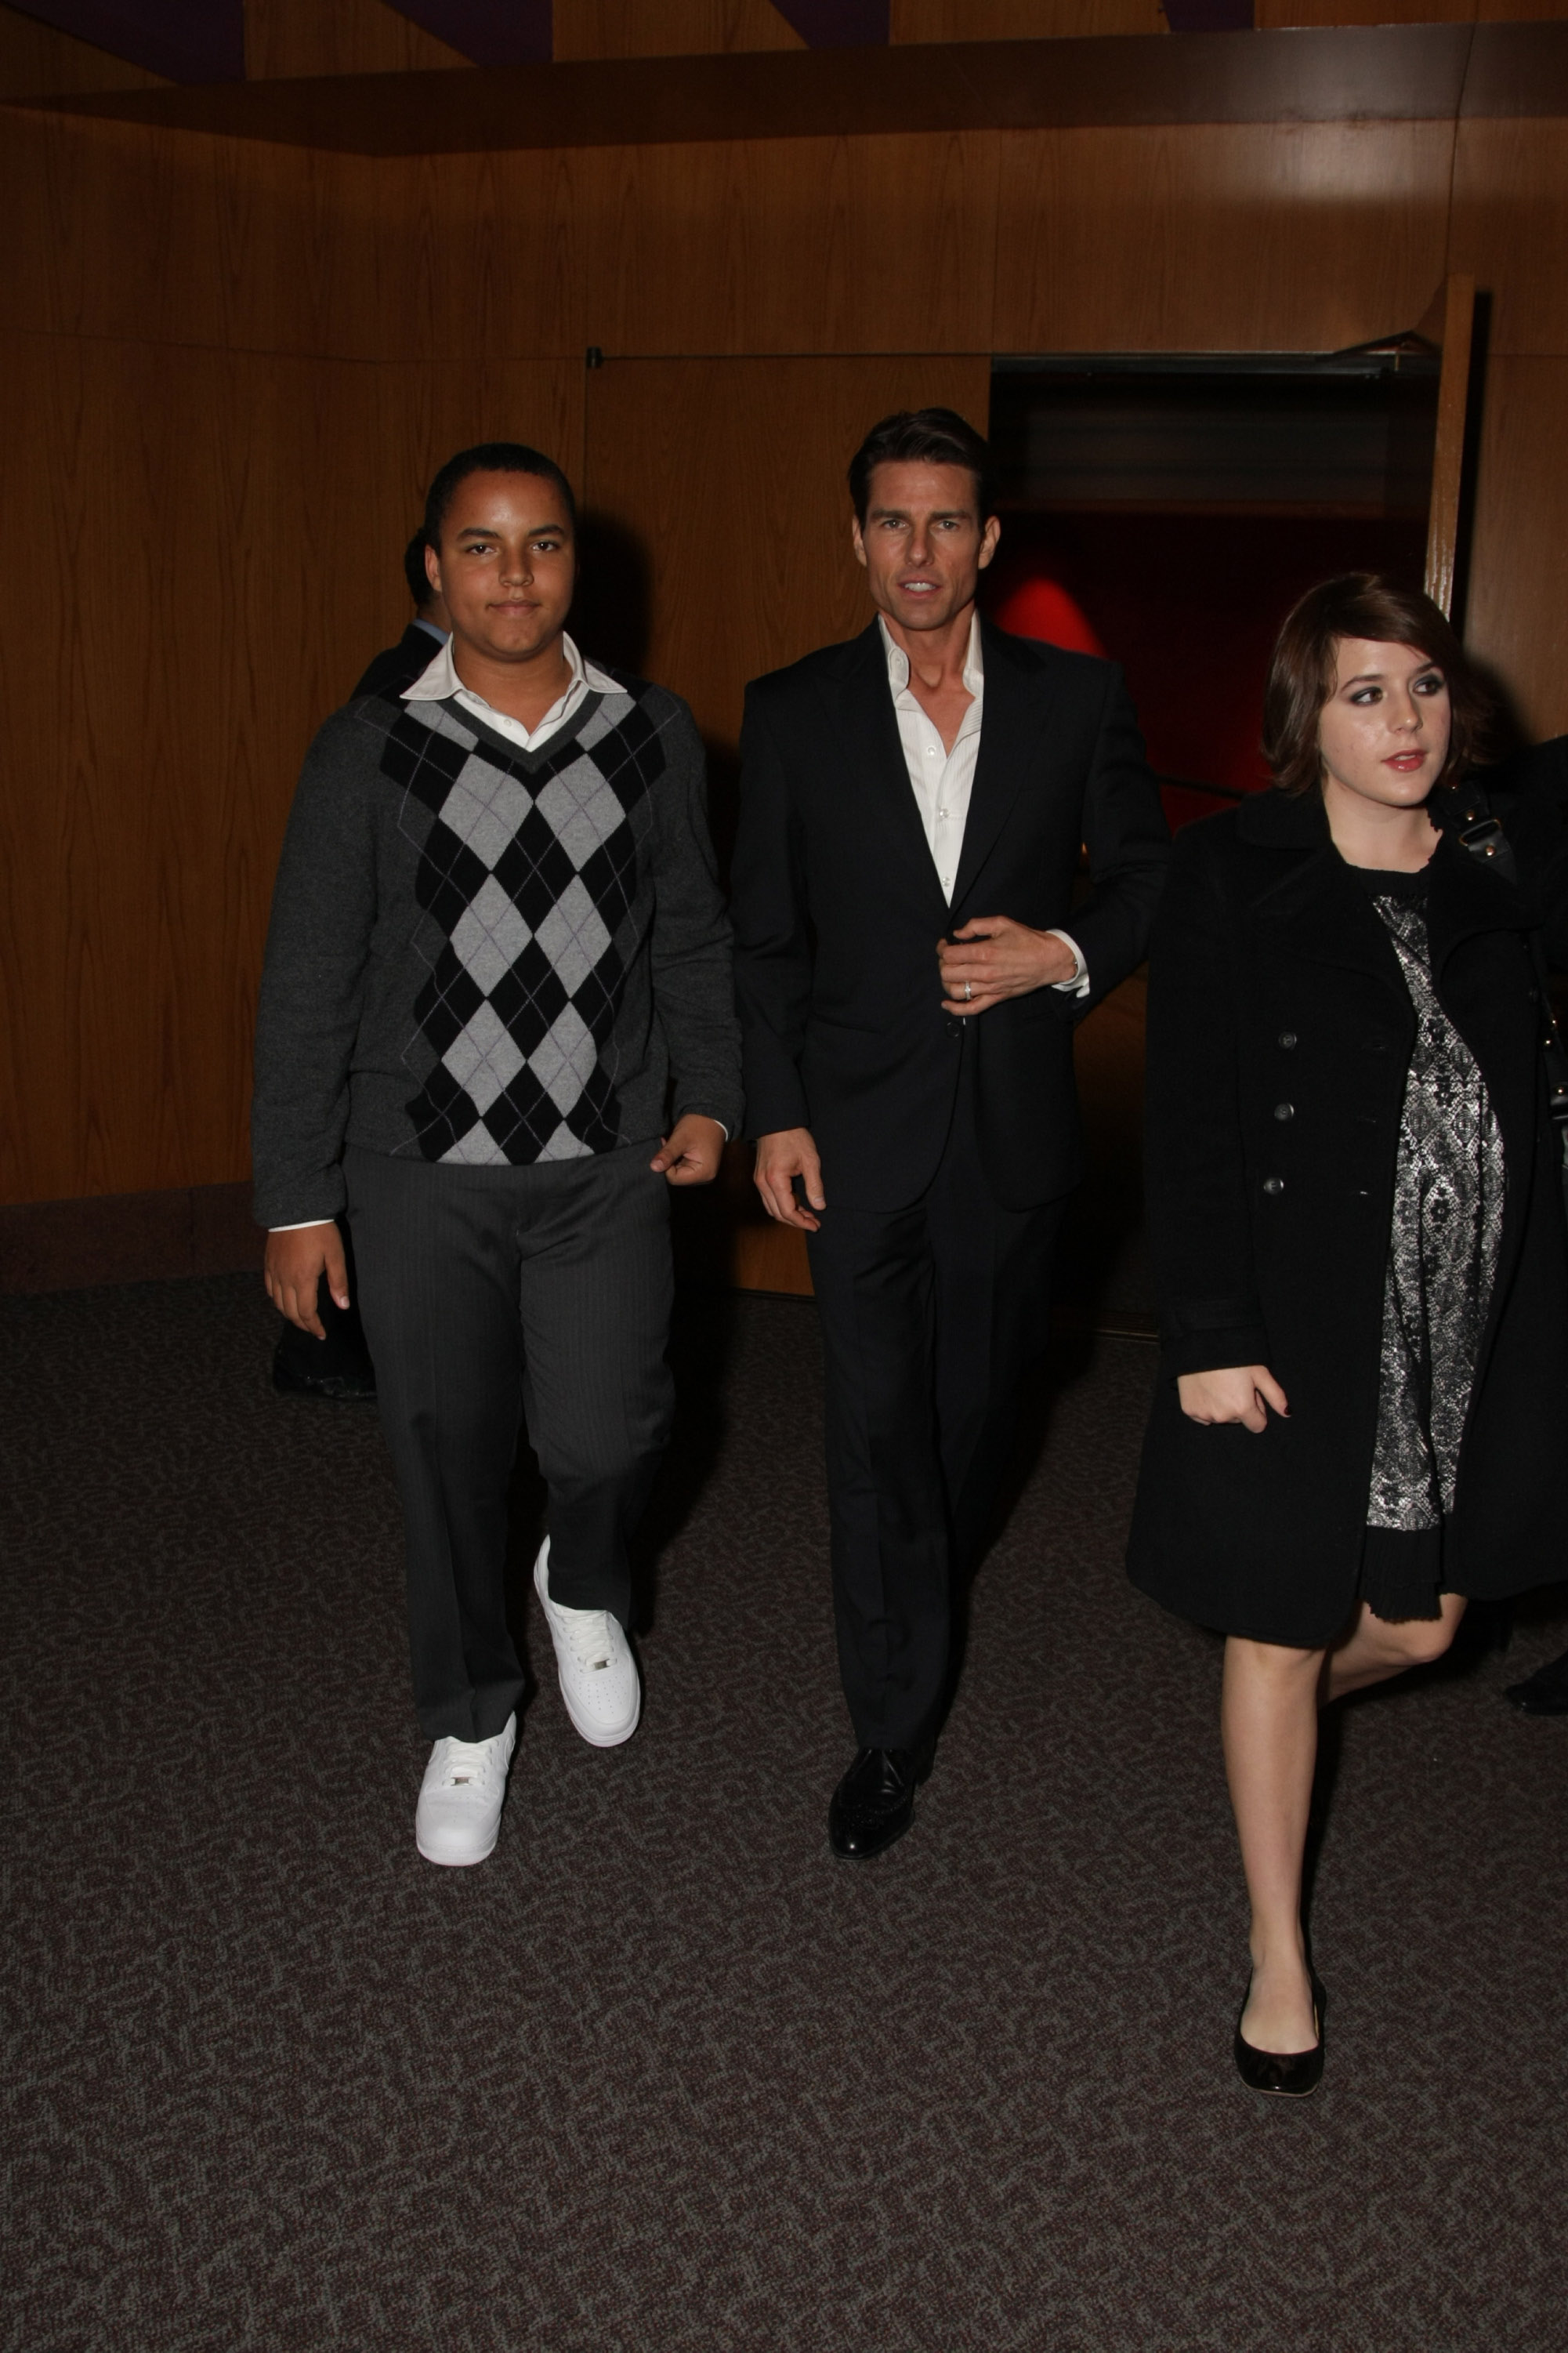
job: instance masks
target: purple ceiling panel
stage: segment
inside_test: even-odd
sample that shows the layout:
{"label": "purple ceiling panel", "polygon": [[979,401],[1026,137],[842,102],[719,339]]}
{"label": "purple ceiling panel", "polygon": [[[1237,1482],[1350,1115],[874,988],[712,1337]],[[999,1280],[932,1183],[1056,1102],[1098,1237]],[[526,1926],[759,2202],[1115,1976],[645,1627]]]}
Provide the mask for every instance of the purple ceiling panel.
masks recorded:
{"label": "purple ceiling panel", "polygon": [[176,81],[195,83],[243,79],[245,71],[243,0],[10,0],[21,12],[147,70]]}
{"label": "purple ceiling panel", "polygon": [[552,55],[552,0],[390,0],[396,11],[479,65],[505,65],[550,61]]}
{"label": "purple ceiling panel", "polygon": [[1172,33],[1254,29],[1254,0],[1163,0],[1163,10]]}
{"label": "purple ceiling panel", "polygon": [[890,0],[773,0],[773,5],[812,48],[886,45],[889,38]]}

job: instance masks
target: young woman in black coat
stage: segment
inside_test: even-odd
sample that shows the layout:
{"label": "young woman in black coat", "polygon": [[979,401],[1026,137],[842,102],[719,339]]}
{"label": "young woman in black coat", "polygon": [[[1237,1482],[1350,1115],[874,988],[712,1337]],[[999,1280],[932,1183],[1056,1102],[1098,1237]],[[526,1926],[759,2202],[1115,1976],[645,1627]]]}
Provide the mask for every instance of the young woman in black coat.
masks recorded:
{"label": "young woman in black coat", "polygon": [[1431,601],[1362,574],[1325,584],[1302,598],[1282,630],[1267,690],[1265,745],[1277,786],[1180,834],[1151,955],[1148,1054],[1149,1218],[1163,1315],[1163,1366],[1143,1457],[1129,1556],[1133,1580],[1172,1609],[1226,1633],[1222,1735],[1251,1909],[1252,1971],[1234,2046],[1242,2078],[1258,2092],[1310,2093],[1321,2074],[1321,1997],[1302,1939],[1301,1877],[1320,1705],[1443,1653],[1470,1598],[1511,1595],[1561,1573],[1563,1465],[1568,1459],[1568,1234],[1547,1098],[1528,873],[1516,888],[1440,828],[1441,788],[1473,755],[1484,705],[1453,631]]}

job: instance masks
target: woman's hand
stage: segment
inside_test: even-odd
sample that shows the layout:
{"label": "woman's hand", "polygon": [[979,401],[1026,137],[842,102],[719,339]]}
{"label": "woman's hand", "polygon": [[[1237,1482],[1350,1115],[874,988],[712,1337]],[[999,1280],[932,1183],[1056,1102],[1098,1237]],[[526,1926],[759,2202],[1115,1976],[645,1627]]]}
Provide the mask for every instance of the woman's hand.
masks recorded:
{"label": "woman's hand", "polygon": [[1256,1434],[1266,1430],[1269,1408],[1282,1418],[1289,1418],[1288,1399],[1266,1366],[1253,1365],[1180,1376],[1177,1382],[1180,1407],[1185,1416],[1206,1426],[1239,1423]]}

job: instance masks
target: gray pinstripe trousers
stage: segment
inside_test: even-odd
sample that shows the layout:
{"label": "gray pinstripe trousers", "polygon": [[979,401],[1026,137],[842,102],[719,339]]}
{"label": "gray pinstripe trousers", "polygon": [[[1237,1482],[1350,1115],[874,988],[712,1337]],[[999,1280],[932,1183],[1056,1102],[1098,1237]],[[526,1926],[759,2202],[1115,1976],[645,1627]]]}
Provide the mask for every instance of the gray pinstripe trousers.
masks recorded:
{"label": "gray pinstripe trousers", "polygon": [[668,1434],[673,1399],[666,1353],[672,1293],[668,1187],[647,1166],[658,1139],[588,1159],[518,1167],[431,1165],[350,1148],[343,1155],[364,1324],[376,1369],[379,1407],[405,1511],[411,1658],[416,1704],[425,1735],[481,1740],[501,1731],[525,1681],[506,1618],[507,1495],[522,1419],[548,1488],[552,1599],[574,1608],[606,1609],[625,1622],[631,1604],[628,1539],[647,1499]]}

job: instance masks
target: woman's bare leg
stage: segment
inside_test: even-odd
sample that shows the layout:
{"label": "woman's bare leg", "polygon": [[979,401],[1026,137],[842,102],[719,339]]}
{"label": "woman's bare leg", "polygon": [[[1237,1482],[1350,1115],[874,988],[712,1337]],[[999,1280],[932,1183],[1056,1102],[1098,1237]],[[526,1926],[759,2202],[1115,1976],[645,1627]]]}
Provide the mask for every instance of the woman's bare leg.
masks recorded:
{"label": "woman's bare leg", "polygon": [[1230,1637],[1226,1647],[1222,1705],[1222,1728],[1227,1774],[1251,1908],[1252,1982],[1241,2030],[1253,2047],[1279,2053],[1310,2049],[1317,2039],[1300,1918],[1302,1865],[1317,1748],[1318,1707],[1444,1654],[1451,1643],[1466,1606],[1463,1597],[1445,1594],[1436,1620],[1383,1621],[1363,1602],[1346,1635],[1330,1650],[1303,1650]]}
{"label": "woman's bare leg", "polygon": [[1300,1918],[1302,1864],[1317,1747],[1317,1714],[1325,1652],[1229,1637],[1226,1646],[1222,1702],[1222,1730],[1227,1775],[1251,1908],[1252,1980],[1241,2026],[1245,2039],[1256,2048],[1279,2054],[1310,2050],[1317,2040]]}
{"label": "woman's bare leg", "polygon": [[1436,1620],[1382,1620],[1363,1601],[1346,1634],[1329,1651],[1324,1670],[1321,1697],[1325,1704],[1355,1690],[1367,1687],[1443,1655],[1451,1645],[1467,1605],[1465,1597],[1447,1593],[1440,1596],[1440,1617]]}

